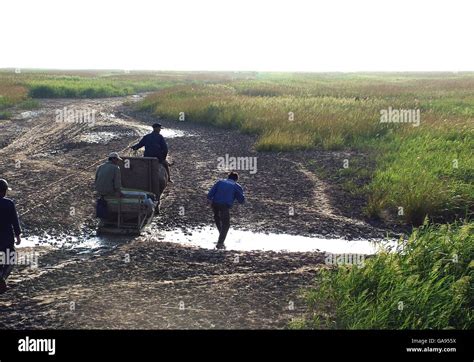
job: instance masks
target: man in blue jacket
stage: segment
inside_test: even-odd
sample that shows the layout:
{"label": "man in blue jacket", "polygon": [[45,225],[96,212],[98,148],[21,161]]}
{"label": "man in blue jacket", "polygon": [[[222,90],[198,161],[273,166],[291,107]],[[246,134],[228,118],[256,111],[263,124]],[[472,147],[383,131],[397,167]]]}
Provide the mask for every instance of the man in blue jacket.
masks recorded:
{"label": "man in blue jacket", "polygon": [[218,242],[216,246],[217,249],[224,249],[224,242],[230,227],[230,209],[233,205],[235,198],[241,205],[246,201],[242,187],[237,183],[238,177],[238,173],[232,172],[228,174],[228,178],[217,181],[208,193],[207,197],[209,202],[210,202],[214,213],[214,217],[219,233]]}
{"label": "man in blue jacket", "polygon": [[8,185],[7,181],[3,179],[0,179],[0,252],[3,256],[0,256],[0,294],[6,292],[6,280],[13,268],[14,264],[8,255],[16,255],[14,246],[15,240],[18,246],[21,242],[21,236],[20,238],[21,230],[15,206],[12,200],[6,198],[7,190],[11,190]]}
{"label": "man in blue jacket", "polygon": [[138,144],[132,146],[130,149],[137,150],[145,146],[144,157],[153,157],[158,158],[159,162],[164,165],[168,174],[168,180],[171,184],[173,181],[171,180],[170,173],[169,164],[166,159],[168,152],[168,147],[166,142],[164,138],[160,133],[162,128],[162,124],[156,123],[152,126],[154,131],[146,135],[142,138]]}

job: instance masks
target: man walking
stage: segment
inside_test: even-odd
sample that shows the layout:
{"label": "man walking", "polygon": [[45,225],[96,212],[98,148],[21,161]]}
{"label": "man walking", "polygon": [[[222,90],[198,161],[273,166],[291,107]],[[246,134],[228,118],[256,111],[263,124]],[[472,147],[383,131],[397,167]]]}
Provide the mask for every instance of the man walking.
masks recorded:
{"label": "man walking", "polygon": [[142,138],[138,144],[132,146],[131,149],[135,150],[135,151],[145,146],[144,157],[153,157],[158,158],[159,162],[164,165],[168,175],[168,182],[173,183],[170,176],[170,170],[168,161],[166,159],[168,152],[168,147],[166,142],[164,138],[160,133],[162,128],[162,124],[156,123],[152,126],[154,131],[146,135]]}
{"label": "man walking", "polygon": [[223,179],[216,182],[207,195],[208,200],[211,204],[214,213],[214,217],[219,233],[218,244],[217,242],[216,249],[224,249],[224,242],[230,227],[230,209],[236,199],[241,205],[246,201],[242,187],[237,182],[238,178],[238,174],[234,172],[230,172],[227,179]]}
{"label": "man walking", "polygon": [[[7,193],[10,189],[6,180],[0,178],[0,258],[1,261],[0,266],[0,294],[5,292],[7,288],[6,281],[14,266],[14,263],[16,259],[15,247],[14,246],[16,237],[16,243],[18,246],[21,242],[21,230],[16,209],[14,202],[6,197]],[[14,260],[7,256],[15,255]]]}

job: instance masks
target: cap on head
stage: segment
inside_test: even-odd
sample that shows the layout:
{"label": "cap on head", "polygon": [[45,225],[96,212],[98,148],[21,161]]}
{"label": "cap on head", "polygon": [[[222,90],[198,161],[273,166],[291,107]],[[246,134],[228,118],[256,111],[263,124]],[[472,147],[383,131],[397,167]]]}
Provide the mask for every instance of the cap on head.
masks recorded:
{"label": "cap on head", "polygon": [[11,189],[8,184],[8,182],[4,179],[0,179],[0,192],[5,192],[3,191],[11,190]]}
{"label": "cap on head", "polygon": [[232,171],[232,173],[231,171],[228,175],[228,179],[233,179],[231,180],[237,181],[239,177],[237,173]]}
{"label": "cap on head", "polygon": [[163,128],[161,124],[159,123],[155,123],[152,125],[153,129],[160,128],[160,129]]}
{"label": "cap on head", "polygon": [[110,158],[108,159],[115,159],[122,160],[117,152],[111,152],[108,157]]}

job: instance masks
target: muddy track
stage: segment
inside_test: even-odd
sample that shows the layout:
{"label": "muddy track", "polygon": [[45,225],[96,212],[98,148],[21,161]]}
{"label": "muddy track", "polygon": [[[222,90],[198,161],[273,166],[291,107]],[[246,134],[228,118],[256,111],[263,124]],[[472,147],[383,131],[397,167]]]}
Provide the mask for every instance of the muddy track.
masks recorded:
{"label": "muddy track", "polygon": [[[32,233],[51,232],[55,234],[77,232],[87,226],[92,226],[93,198],[90,190],[93,180],[95,168],[102,162],[110,149],[121,150],[138,138],[139,133],[135,127],[115,123],[115,119],[112,115],[115,107],[122,103],[124,99],[107,99],[105,100],[48,100],[42,102],[43,106],[37,116],[30,118],[15,120],[9,123],[2,123],[0,130],[0,137],[12,141],[0,150],[0,166],[3,177],[14,181],[15,189],[10,196],[17,199],[18,209],[26,229]],[[96,122],[92,125],[86,123],[56,122],[56,110],[65,108],[91,108],[97,111]],[[80,136],[104,131],[120,133],[121,137],[106,143],[96,143],[84,142]],[[70,211],[74,208],[74,216]]]}
{"label": "muddy track", "polygon": [[[319,268],[323,267],[324,254],[316,253],[291,253],[214,251],[155,241],[154,235],[159,231],[213,224],[212,216],[206,204],[205,194],[215,179],[225,176],[217,167],[217,158],[225,155],[257,157],[258,170],[254,175],[245,170],[239,173],[249,202],[232,210],[233,227],[257,231],[356,238],[382,237],[387,231],[370,225],[361,218],[348,217],[339,212],[341,204],[348,200],[328,191],[332,188],[308,168],[308,160],[324,163],[339,162],[340,155],[319,151],[284,153],[257,153],[253,147],[255,137],[192,123],[161,120],[164,126],[182,130],[187,136],[168,139],[174,184],[166,189],[162,202],[162,213],[143,236],[117,243],[114,248],[83,254],[73,250],[47,249],[40,258],[38,270],[18,266],[10,281],[10,291],[0,297],[0,328],[285,328],[290,320],[306,312],[300,289],[312,284]],[[146,114],[135,112],[123,104],[130,97],[93,100],[42,100],[41,112],[33,117],[0,123],[0,174],[15,187],[10,196],[16,200],[26,234],[91,235],[95,227],[92,187],[95,168],[109,152],[124,150],[139,138],[156,119]],[[96,121],[93,125],[55,122],[55,111],[66,107],[96,109]],[[117,135],[92,142],[86,136],[91,135]]]}

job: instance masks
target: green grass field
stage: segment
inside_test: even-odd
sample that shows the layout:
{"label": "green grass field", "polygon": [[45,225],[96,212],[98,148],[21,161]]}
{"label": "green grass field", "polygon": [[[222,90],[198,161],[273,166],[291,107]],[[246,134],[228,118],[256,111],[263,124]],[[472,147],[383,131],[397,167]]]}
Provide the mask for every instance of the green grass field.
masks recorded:
{"label": "green grass field", "polygon": [[69,72],[56,74],[52,73],[44,74],[40,72],[29,71],[18,74],[11,72],[4,72],[0,73],[0,84],[3,83],[5,88],[10,87],[11,91],[5,94],[2,94],[4,102],[3,107],[17,103],[19,99],[23,100],[27,98],[93,98],[121,96],[148,91],[158,90],[168,86],[175,85],[177,82],[172,82],[157,76],[153,76],[145,77],[123,73],[119,73]]}
{"label": "green grass field", "polygon": [[14,69],[0,69],[0,119],[11,117],[11,107],[22,109],[31,109],[36,107],[38,103],[33,99],[38,98],[94,98],[122,96],[145,92],[155,91],[176,85],[216,83],[235,79],[252,77],[252,73],[223,73],[201,72],[169,72],[147,71],[101,70],[50,70],[46,71],[26,69],[16,73]]}
{"label": "green grass field", "polygon": [[251,77],[253,73],[176,72],[106,70],[90,70],[78,71],[59,70],[55,71],[51,70],[46,71],[38,70],[21,70],[16,74],[14,69],[2,69],[0,73],[0,110],[16,105],[28,99],[35,98],[95,98],[121,96],[145,92],[154,91],[173,86],[191,84],[206,84],[210,82],[217,83],[240,78],[244,79]]}

